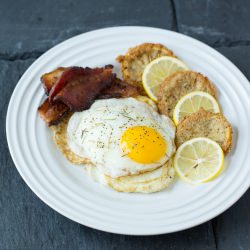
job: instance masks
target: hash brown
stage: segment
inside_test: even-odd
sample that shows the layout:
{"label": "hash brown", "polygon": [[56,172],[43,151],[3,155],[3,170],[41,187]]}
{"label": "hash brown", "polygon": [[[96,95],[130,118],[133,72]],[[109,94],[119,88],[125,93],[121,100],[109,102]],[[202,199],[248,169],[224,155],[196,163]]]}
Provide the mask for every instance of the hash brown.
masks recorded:
{"label": "hash brown", "polygon": [[184,142],[193,138],[200,137],[206,137],[211,139],[217,142],[221,147],[225,153],[229,152],[232,146],[232,128],[230,124],[224,116],[220,113],[214,113],[207,111],[201,108],[200,110],[183,119],[177,126],[176,135],[176,143],[178,148]]}
{"label": "hash brown", "polygon": [[166,116],[172,117],[174,108],[179,100],[185,95],[191,92],[196,91],[203,91],[208,93],[216,99],[217,95],[217,91],[211,81],[206,77],[199,73],[191,71],[181,71],[175,73],[168,77],[163,81],[159,87],[157,94],[158,104],[159,111],[163,114],[168,115]]}
{"label": "hash brown", "polygon": [[157,58],[163,56],[171,56],[175,57],[175,56],[172,51],[167,48],[161,44],[148,43],[144,43],[142,44],[129,49],[125,55],[121,55],[116,58],[117,62],[121,63],[121,68],[123,79],[126,82],[132,85],[134,85],[138,87],[141,91],[141,93],[145,93],[142,84],[142,75],[145,68],[148,63]]}

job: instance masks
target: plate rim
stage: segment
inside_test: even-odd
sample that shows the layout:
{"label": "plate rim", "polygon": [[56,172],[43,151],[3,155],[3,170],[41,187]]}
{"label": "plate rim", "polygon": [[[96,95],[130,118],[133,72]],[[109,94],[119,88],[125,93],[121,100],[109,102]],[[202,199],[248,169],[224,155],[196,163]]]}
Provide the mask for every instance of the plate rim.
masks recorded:
{"label": "plate rim", "polygon": [[[152,30],[169,33],[172,33],[186,39],[193,40],[194,42],[206,47],[215,52],[225,60],[231,65],[244,80],[242,84],[247,91],[250,97],[250,85],[248,80],[242,72],[238,69],[236,65],[219,52],[213,48],[206,44],[196,39],[180,33],[170,30],[152,27],[140,26],[117,26],[115,27],[111,27],[98,29],[90,31],[77,35],[65,40],[54,46],[48,50],[35,60],[26,70],[21,77],[17,83],[9,101],[6,118],[6,130],[7,142],[10,153],[14,163],[19,173],[22,177],[25,182],[29,187],[43,202],[56,211],[66,217],[80,224],[96,229],[103,231],[117,234],[132,235],[156,235],[165,234],[165,231],[154,233],[149,233],[151,232],[141,234],[129,233],[124,233],[121,229],[119,233],[117,230],[110,230],[106,228],[102,228],[94,225],[84,224],[76,220],[62,211],[58,208],[54,206],[40,195],[38,191],[33,187],[27,179],[22,170],[15,155],[13,145],[10,144],[10,135],[11,131],[9,130],[10,116],[10,109],[13,104],[14,100],[14,95],[16,94],[18,87],[20,83],[30,71],[34,65],[39,64],[39,62],[51,52],[63,45],[72,41],[82,36],[85,36],[92,33],[104,32],[105,31],[119,29],[143,29]],[[237,198],[229,204],[219,211],[218,211],[208,218],[194,223],[190,225],[177,230],[169,231],[167,233],[177,232],[183,230],[199,225],[212,219],[222,213],[238,201],[242,196],[246,192],[250,185],[250,181],[241,191]]]}

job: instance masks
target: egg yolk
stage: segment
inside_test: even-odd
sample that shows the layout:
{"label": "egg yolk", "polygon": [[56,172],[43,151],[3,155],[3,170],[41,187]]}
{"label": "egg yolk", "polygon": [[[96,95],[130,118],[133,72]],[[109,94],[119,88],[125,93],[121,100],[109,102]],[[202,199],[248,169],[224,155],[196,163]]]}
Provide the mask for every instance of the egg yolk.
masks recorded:
{"label": "egg yolk", "polygon": [[124,154],[134,161],[143,164],[154,163],[161,159],[164,155],[166,151],[167,146],[163,138],[157,131],[152,128],[145,126],[134,126],[125,130],[122,136],[120,141],[122,150],[123,150]]}

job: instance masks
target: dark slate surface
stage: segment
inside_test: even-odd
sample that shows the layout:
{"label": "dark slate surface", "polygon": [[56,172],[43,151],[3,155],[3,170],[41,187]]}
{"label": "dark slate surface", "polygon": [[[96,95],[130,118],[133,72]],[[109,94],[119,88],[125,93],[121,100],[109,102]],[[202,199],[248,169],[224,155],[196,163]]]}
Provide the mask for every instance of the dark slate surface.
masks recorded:
{"label": "dark slate surface", "polygon": [[[153,1],[149,0],[129,1],[116,0],[104,1],[93,0],[61,1],[40,0],[36,1],[28,0],[21,0],[13,2],[6,0],[0,0],[0,89],[1,93],[0,106],[0,119],[4,124],[8,102],[12,92],[18,80],[27,67],[42,53],[55,44],[71,36],[90,30],[103,27],[122,25],[144,25],[176,30],[197,38],[213,46],[237,65],[250,80],[250,32],[250,16],[248,12],[250,5],[249,1],[235,1],[199,0],[183,1],[179,0]],[[5,124],[0,129],[0,150],[1,154],[0,161],[0,250],[11,249],[181,249],[217,249],[221,250],[250,249],[250,190],[230,209],[211,221],[197,227],[182,232],[166,235],[147,237],[134,237],[111,234],[88,228],[71,221],[54,211],[37,198],[24,182],[16,170],[8,151],[5,132]]]}
{"label": "dark slate surface", "polygon": [[249,0],[239,0],[235,1],[231,0],[191,0],[187,1],[179,0],[174,0],[177,14],[176,13],[179,31],[183,33],[194,37],[212,45],[219,46],[241,44],[250,44],[250,34],[248,30],[250,18],[249,9]]}
{"label": "dark slate surface", "polygon": [[[0,0],[0,49],[1,47],[0,56],[6,58],[17,56],[24,58],[31,56],[35,56],[40,54],[52,46],[69,37],[91,30],[106,27],[124,25],[141,25],[158,27],[170,29],[174,25],[173,22],[171,4],[169,1],[131,0],[122,1],[112,0],[107,1],[93,0],[84,1],[80,0],[38,0],[34,1],[30,0],[19,0],[10,5],[10,1],[6,0]],[[156,2],[161,8],[155,7]]]}
{"label": "dark slate surface", "polygon": [[249,81],[250,77],[250,66],[249,68],[250,62],[250,46],[245,46],[240,45],[238,46],[230,46],[228,47],[224,46],[217,48],[216,49],[234,63],[242,72],[248,79]]}
{"label": "dark slate surface", "polygon": [[234,250],[237,249],[250,249],[250,219],[249,215],[250,211],[250,189],[233,207],[232,207],[227,211],[213,220],[213,226],[216,237],[215,240],[217,244],[217,248],[220,249]]}

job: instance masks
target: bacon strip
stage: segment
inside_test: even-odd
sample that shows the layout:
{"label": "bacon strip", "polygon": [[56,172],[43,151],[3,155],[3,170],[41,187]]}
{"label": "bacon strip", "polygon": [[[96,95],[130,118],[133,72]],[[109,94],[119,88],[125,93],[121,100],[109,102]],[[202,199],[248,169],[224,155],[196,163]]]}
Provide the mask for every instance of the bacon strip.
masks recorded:
{"label": "bacon strip", "polygon": [[40,106],[38,109],[38,112],[40,116],[48,125],[49,126],[53,125],[57,125],[61,120],[69,111],[69,107],[63,103],[61,102],[56,103],[52,104],[50,103],[48,97]]}
{"label": "bacon strip", "polygon": [[84,74],[80,75],[67,83],[57,94],[54,98],[53,101],[60,101],[64,103],[69,107],[71,111],[81,111],[89,108],[101,91],[109,86],[114,78],[114,74],[112,73],[112,69],[108,68],[94,68],[96,69],[84,68]]}
{"label": "bacon strip", "polygon": [[59,68],[49,73],[43,75],[41,79],[45,92],[49,96],[38,109],[38,111],[41,117],[49,126],[58,124],[65,115],[70,111],[81,111],[89,108],[95,99],[120,98],[139,95],[139,92],[137,88],[124,82],[115,76],[112,72],[113,65],[108,65],[103,68],[83,68],[77,67]]}
{"label": "bacon strip", "polygon": [[78,78],[85,75],[85,69],[81,67],[71,67],[63,72],[52,87],[49,93],[49,99],[51,103],[57,94],[59,92],[69,83]]}
{"label": "bacon strip", "polygon": [[98,95],[98,99],[120,98],[124,98],[129,97],[138,96],[140,93],[137,87],[132,85],[128,84],[120,79],[116,77],[115,77],[112,82],[111,85],[99,93],[101,94]]}
{"label": "bacon strip", "polygon": [[45,91],[46,95],[49,95],[49,93],[51,89],[58,79],[62,74],[64,72],[70,68],[60,67],[50,72],[43,75],[42,74],[41,80],[43,87]]}

